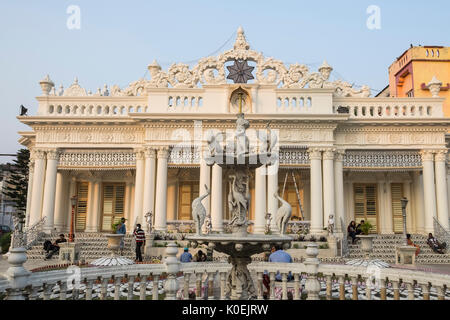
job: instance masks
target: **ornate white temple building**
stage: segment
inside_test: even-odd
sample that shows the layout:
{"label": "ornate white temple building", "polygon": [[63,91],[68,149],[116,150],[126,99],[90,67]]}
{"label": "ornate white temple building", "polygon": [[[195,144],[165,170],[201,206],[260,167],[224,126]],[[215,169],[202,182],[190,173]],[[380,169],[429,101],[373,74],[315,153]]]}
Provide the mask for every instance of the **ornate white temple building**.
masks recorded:
{"label": "ornate white temple building", "polygon": [[[75,226],[78,232],[110,232],[112,223],[125,216],[129,232],[136,222],[144,223],[145,214],[152,211],[155,230],[166,231],[176,227],[182,221],[191,221],[191,203],[207,186],[212,194],[203,201],[207,211],[211,216],[213,231],[222,232],[226,230],[229,185],[227,172],[217,165],[209,167],[203,159],[203,152],[207,147],[206,141],[219,132],[223,132],[223,142],[227,141],[227,132],[235,128],[236,115],[241,109],[253,130],[264,131],[270,121],[271,130],[278,132],[278,163],[266,168],[256,169],[249,186],[251,198],[250,217],[254,233],[264,233],[267,213],[275,214],[279,205],[274,193],[282,195],[293,207],[293,219],[309,222],[311,234],[323,234],[330,215],[334,215],[337,231],[343,231],[351,220],[369,220],[374,226],[372,232],[380,234],[402,233],[401,197],[409,199],[406,210],[407,232],[423,234],[434,231],[437,223],[449,231],[449,187],[446,135],[449,128],[449,118],[444,118],[438,84],[429,83],[432,98],[371,98],[368,86],[357,89],[344,81],[329,81],[332,68],[325,61],[315,73],[303,64],[286,65],[281,61],[266,57],[250,48],[240,27],[233,49],[219,55],[200,59],[193,68],[178,62],[165,71],[155,61],[147,67],[151,78],[137,80],[124,89],[114,86],[92,93],[81,87],[77,80],[68,88],[57,88],[48,76],[40,82],[43,94],[37,98],[38,106],[37,115],[17,117],[20,121],[30,127],[31,131],[21,132],[20,143],[30,149],[31,153],[27,215],[27,225],[31,226],[45,217],[45,230],[50,231],[68,231],[71,217],[71,197],[77,197]],[[250,144],[258,149],[258,138]]]}

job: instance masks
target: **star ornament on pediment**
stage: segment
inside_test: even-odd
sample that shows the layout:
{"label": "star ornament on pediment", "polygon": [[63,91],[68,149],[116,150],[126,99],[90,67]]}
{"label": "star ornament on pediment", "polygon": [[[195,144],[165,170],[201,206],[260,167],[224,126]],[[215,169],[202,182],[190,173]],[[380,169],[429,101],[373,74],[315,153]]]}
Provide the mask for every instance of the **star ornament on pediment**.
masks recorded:
{"label": "star ornament on pediment", "polygon": [[235,60],[235,64],[231,66],[227,66],[229,73],[227,77],[227,79],[231,79],[235,83],[247,83],[249,79],[250,80],[255,78],[252,74],[253,69],[254,71],[254,67],[248,65],[247,60]]}

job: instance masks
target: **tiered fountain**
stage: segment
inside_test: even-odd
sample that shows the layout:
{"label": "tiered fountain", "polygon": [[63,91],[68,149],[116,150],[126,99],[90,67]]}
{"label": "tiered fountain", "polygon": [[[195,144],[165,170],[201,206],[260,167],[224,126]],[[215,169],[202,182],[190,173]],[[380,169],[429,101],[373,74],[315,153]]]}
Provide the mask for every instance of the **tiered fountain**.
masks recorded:
{"label": "tiered fountain", "polygon": [[[232,300],[256,299],[255,288],[247,266],[251,261],[252,255],[270,251],[272,246],[279,245],[285,249],[289,249],[292,238],[283,234],[291,211],[288,212],[287,219],[281,219],[279,226],[280,232],[276,234],[249,234],[247,217],[250,204],[249,185],[249,177],[250,171],[262,166],[271,164],[275,155],[272,151],[276,141],[269,128],[269,133],[261,148],[256,152],[249,152],[249,141],[245,131],[249,126],[249,121],[245,119],[243,113],[238,113],[233,147],[222,148],[214,137],[208,140],[209,155],[204,159],[209,166],[216,164],[227,170],[229,179],[230,190],[228,196],[228,203],[231,219],[229,223],[232,233],[209,234],[204,235],[201,230],[205,217],[205,210],[200,200],[209,194],[209,189],[206,195],[202,195],[193,201],[193,214],[196,225],[196,235],[187,237],[193,247],[202,244],[207,244],[209,248],[228,255],[228,262],[232,264],[231,272],[228,278],[227,293]],[[284,208],[280,208],[278,214],[282,214]]]}

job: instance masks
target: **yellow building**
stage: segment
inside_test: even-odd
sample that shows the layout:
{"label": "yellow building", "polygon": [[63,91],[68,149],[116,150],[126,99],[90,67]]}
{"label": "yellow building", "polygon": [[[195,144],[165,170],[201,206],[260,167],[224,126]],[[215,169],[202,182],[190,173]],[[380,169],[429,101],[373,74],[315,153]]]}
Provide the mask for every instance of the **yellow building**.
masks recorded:
{"label": "yellow building", "polygon": [[415,47],[413,46],[407,50],[390,65],[389,70],[389,95],[392,97],[431,97],[431,93],[427,85],[435,76],[442,84],[439,96],[445,98],[444,107],[444,113],[448,118],[450,114],[450,47],[434,46],[421,46]]}

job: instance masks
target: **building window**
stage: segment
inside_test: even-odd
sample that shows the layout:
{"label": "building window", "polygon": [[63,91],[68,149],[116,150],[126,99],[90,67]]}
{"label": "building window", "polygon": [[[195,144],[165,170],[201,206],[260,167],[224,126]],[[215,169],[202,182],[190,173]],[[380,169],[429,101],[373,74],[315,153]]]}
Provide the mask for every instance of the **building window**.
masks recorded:
{"label": "building window", "polygon": [[403,196],[403,185],[400,183],[392,183],[391,186],[392,211],[393,221],[393,229],[394,233],[403,233],[403,220],[401,203],[401,199]]}
{"label": "building window", "polygon": [[192,220],[192,201],[199,196],[199,181],[184,181],[180,182],[179,189],[179,203],[178,216],[178,220]]}
{"label": "building window", "polygon": [[414,97],[414,90],[413,89],[407,92],[407,97]]}
{"label": "building window", "polygon": [[86,220],[88,208],[88,183],[86,182],[79,182],[77,185],[77,199],[76,214],[75,225],[76,231],[84,231],[86,227]]}
{"label": "building window", "polygon": [[354,202],[355,222],[358,224],[361,220],[368,221],[374,226],[369,233],[377,233],[378,231],[377,189],[376,184],[354,184]]}
{"label": "building window", "polygon": [[119,222],[122,217],[124,217],[125,190],[125,183],[104,183],[103,186],[103,198],[102,205],[103,203],[102,214],[102,231],[112,231],[112,224]]}

